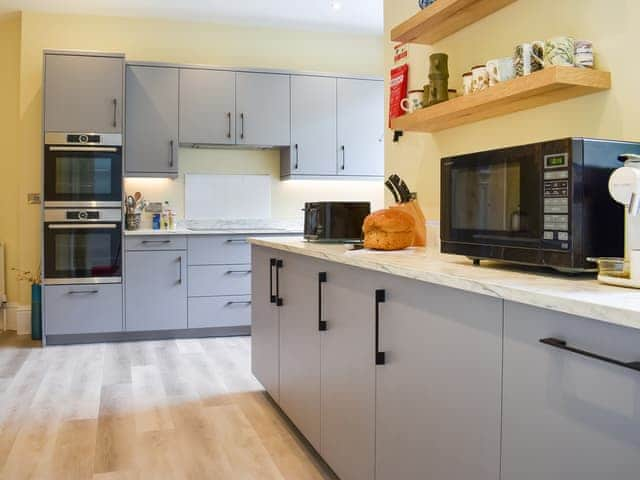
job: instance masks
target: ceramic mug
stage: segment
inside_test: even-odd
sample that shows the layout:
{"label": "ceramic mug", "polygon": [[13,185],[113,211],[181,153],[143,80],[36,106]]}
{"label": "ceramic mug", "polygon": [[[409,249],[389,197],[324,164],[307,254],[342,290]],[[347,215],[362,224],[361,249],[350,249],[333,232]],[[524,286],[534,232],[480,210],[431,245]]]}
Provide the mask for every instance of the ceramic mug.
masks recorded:
{"label": "ceramic mug", "polygon": [[512,57],[506,57],[504,58],[500,58],[488,61],[486,65],[488,71],[490,87],[492,86],[515,78],[516,74]]}
{"label": "ceramic mug", "polygon": [[594,63],[593,42],[586,40],[575,40],[575,66],[583,68],[594,68],[595,62]]}
{"label": "ceramic mug", "polygon": [[417,110],[423,107],[424,94],[424,90],[410,90],[407,97],[402,100],[400,105],[403,111],[408,113],[412,113]]}
{"label": "ceramic mug", "polygon": [[544,59],[545,66],[575,66],[575,41],[572,37],[566,36],[560,36],[549,39],[545,42]]}
{"label": "ceramic mug", "polygon": [[489,87],[489,76],[487,68],[485,65],[479,65],[472,68],[472,92],[478,92],[483,91]]}
{"label": "ceramic mug", "polygon": [[544,68],[544,60],[545,42],[541,41],[535,41],[530,43],[523,43],[518,45],[515,50],[513,61],[516,73],[516,75],[520,77],[529,75]]}
{"label": "ceramic mug", "polygon": [[472,72],[467,72],[463,74],[463,93],[466,97],[466,95],[470,95],[473,91],[473,81]]}

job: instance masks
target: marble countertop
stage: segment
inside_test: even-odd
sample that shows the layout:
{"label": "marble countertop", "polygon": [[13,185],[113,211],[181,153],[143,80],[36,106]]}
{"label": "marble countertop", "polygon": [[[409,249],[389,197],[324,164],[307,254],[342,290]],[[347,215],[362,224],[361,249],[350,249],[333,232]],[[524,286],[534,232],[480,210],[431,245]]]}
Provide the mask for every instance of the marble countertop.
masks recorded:
{"label": "marble countertop", "polygon": [[397,252],[375,252],[364,250],[351,251],[344,245],[321,244],[305,242],[301,237],[250,238],[253,244],[321,259],[468,291],[551,310],[594,319],[616,325],[640,329],[640,290],[628,289],[604,285],[598,282],[593,275],[568,276],[547,270],[513,266],[487,261],[478,266],[473,266],[470,260],[460,256],[444,255],[433,249],[409,249]]}
{"label": "marble countertop", "polygon": [[303,231],[303,226],[299,222],[287,220],[268,220],[222,220],[194,221],[180,222],[177,226],[175,230],[155,230],[148,228],[143,228],[136,230],[125,230],[125,236],[171,235],[285,235],[295,234],[300,235]]}

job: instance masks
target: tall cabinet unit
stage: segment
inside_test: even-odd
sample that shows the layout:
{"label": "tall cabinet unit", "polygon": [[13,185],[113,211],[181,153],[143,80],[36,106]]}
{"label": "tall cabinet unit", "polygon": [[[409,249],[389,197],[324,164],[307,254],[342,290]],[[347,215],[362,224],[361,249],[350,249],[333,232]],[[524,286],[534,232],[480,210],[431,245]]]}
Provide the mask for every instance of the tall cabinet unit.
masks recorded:
{"label": "tall cabinet unit", "polygon": [[124,91],[124,54],[77,53],[65,52],[45,51],[44,60],[44,132],[92,132],[106,134],[123,132],[123,124],[122,120]]}
{"label": "tall cabinet unit", "polygon": [[178,172],[179,123],[179,68],[136,65],[126,65],[126,123],[125,166],[126,174],[130,176],[175,176]]}

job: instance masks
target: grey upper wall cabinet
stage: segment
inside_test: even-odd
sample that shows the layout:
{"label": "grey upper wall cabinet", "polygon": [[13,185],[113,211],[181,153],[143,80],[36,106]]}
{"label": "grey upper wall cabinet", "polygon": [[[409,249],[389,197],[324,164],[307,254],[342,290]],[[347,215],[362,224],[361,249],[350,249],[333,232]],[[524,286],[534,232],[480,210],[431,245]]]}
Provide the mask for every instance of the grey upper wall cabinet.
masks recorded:
{"label": "grey upper wall cabinet", "polygon": [[179,69],[175,68],[128,65],[126,69],[126,127],[125,158],[126,174],[132,176],[176,176],[178,171],[179,117]]}
{"label": "grey upper wall cabinet", "polygon": [[107,56],[103,55],[45,53],[44,106],[44,132],[82,132],[105,133],[122,133],[123,122],[124,68],[124,55]]}
{"label": "grey upper wall cabinet", "polygon": [[337,97],[337,79],[328,77],[298,76],[294,74],[291,78],[291,147],[282,151],[281,176],[294,175],[336,175],[337,113],[336,101]]}
{"label": "grey upper wall cabinet", "polygon": [[180,69],[180,144],[210,144],[231,145],[236,143],[236,106],[236,72],[226,71],[187,69]]}
{"label": "grey upper wall cabinet", "polygon": [[[379,349],[385,352],[386,362],[376,369],[376,479],[413,480],[424,477],[427,471],[429,478],[448,479],[499,480],[500,444],[501,345],[502,323],[502,300],[397,277],[385,276],[386,301],[380,305]],[[551,476],[537,478],[561,478]]]}
{"label": "grey upper wall cabinet", "polygon": [[566,346],[623,362],[640,361],[640,334],[637,330],[611,326],[597,321],[558,313],[505,301],[502,480],[530,480],[551,479],[574,480],[638,480],[640,470],[640,372],[539,342],[550,338],[566,342]]}
{"label": "grey upper wall cabinet", "polygon": [[290,75],[261,73],[248,73],[238,72],[236,79],[236,143],[240,145],[255,146],[288,146],[290,142]]}
{"label": "grey upper wall cabinet", "polygon": [[346,79],[338,78],[337,83],[338,175],[353,176],[384,176],[384,91],[383,82],[357,79]]}

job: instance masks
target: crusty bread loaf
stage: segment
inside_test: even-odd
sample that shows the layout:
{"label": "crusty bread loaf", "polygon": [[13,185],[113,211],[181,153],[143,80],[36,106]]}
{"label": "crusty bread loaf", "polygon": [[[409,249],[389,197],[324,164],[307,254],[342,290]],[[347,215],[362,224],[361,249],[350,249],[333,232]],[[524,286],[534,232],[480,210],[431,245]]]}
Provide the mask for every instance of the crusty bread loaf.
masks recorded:
{"label": "crusty bread loaf", "polygon": [[415,220],[412,215],[400,209],[387,209],[374,212],[365,219],[363,227],[365,248],[380,250],[400,250],[408,247],[412,245],[415,234]]}

